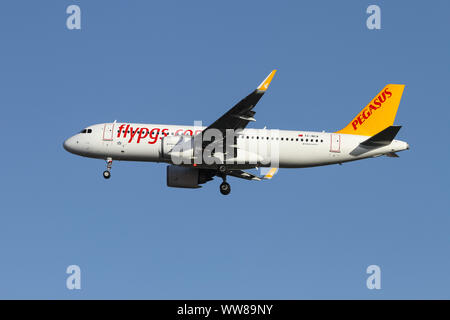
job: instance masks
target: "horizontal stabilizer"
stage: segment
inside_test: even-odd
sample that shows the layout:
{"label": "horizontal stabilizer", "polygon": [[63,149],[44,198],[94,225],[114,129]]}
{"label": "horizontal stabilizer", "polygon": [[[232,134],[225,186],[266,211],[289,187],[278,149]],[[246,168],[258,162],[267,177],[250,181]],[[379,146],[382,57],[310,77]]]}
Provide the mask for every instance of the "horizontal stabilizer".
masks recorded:
{"label": "horizontal stabilizer", "polygon": [[401,127],[402,126],[390,126],[376,134],[363,142],[359,145],[372,148],[375,147],[379,147],[389,145],[394,139]]}

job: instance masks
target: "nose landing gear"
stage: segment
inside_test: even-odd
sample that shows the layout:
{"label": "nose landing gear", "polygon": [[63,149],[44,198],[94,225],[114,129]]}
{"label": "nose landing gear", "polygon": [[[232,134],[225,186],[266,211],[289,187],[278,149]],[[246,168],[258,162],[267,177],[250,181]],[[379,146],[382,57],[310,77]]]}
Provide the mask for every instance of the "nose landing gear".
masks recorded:
{"label": "nose landing gear", "polygon": [[105,179],[109,179],[111,176],[111,171],[110,173],[112,166],[112,158],[107,158],[106,163],[107,161],[107,170],[103,172],[103,176]]}

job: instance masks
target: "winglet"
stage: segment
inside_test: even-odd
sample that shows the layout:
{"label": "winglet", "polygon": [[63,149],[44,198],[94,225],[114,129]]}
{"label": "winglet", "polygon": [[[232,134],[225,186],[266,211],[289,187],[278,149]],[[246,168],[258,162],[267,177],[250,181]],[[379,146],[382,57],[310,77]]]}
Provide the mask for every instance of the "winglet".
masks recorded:
{"label": "winglet", "polygon": [[273,70],[265,79],[257,88],[257,90],[264,91],[266,91],[268,89],[269,85],[277,70]]}
{"label": "winglet", "polygon": [[268,180],[270,179],[278,172],[278,168],[270,168],[270,170],[261,178],[264,179]]}

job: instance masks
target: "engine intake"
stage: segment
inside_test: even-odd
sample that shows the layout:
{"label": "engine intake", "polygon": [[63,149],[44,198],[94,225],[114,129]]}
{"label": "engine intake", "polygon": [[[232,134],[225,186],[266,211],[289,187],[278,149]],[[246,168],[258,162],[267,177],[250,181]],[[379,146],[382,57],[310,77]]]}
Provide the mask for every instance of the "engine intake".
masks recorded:
{"label": "engine intake", "polygon": [[216,173],[214,170],[203,170],[193,167],[186,167],[173,165],[169,165],[167,168],[167,186],[171,187],[184,188],[200,188],[200,185],[212,180]]}
{"label": "engine intake", "polygon": [[167,166],[167,186],[171,187],[184,188],[199,188],[199,178],[200,176],[198,168],[186,167],[171,165]]}

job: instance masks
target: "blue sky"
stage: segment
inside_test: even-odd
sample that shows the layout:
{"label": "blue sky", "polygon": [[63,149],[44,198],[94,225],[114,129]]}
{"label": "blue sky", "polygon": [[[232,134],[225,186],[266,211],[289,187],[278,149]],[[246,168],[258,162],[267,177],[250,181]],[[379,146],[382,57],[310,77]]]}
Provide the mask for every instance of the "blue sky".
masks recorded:
{"label": "blue sky", "polygon": [[[176,299],[332,299],[450,298],[449,211],[448,161],[449,111],[448,89],[450,44],[448,40],[450,4],[446,1],[225,1],[10,1],[0,4],[0,100],[3,135],[0,216],[0,298],[87,299],[99,298]],[[70,155],[62,147],[63,140],[90,124],[116,120],[131,122],[189,124],[198,119],[209,124],[257,86],[274,67],[279,70],[268,91],[256,108],[256,127],[303,130],[339,130],[388,83],[402,83],[406,86],[395,124],[403,125],[398,137],[412,146],[397,159],[384,157],[336,166],[280,171],[272,181],[259,183],[232,179],[232,194],[226,198],[219,194],[217,179],[198,190],[168,189],[165,184],[165,164],[114,162],[111,181],[103,180],[104,162]],[[82,31],[69,31],[66,27],[66,8],[73,3],[82,7]],[[80,265],[82,273],[82,291],[65,289],[67,265]],[[371,31],[366,28],[366,7],[378,3],[382,13],[382,30]],[[373,264],[381,266],[382,290],[366,289],[366,267]]]}

